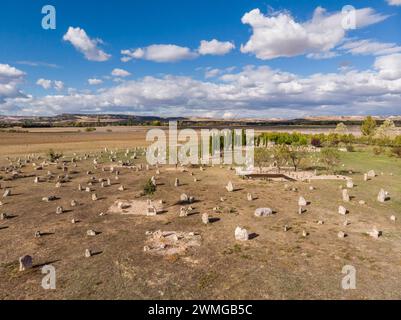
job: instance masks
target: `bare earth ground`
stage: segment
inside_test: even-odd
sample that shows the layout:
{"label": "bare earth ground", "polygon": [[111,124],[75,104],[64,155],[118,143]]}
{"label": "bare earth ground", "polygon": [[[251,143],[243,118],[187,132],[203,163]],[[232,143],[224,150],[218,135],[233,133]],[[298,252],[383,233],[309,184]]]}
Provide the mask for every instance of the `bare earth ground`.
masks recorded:
{"label": "bare earth ground", "polygon": [[[226,168],[189,169],[199,181],[195,183],[188,172],[172,171],[163,166],[158,177],[158,189],[151,199],[165,199],[166,212],[155,217],[110,214],[99,217],[117,200],[148,199],[139,195],[146,181],[155,174],[155,169],[136,172],[127,168],[120,169],[120,178],[117,182],[109,171],[93,170],[92,158],[77,163],[76,173],[70,173],[72,180],[56,190],[54,182],[33,183],[34,175],[45,176],[48,169],[56,175],[64,173],[53,166],[37,172],[30,165],[23,169],[23,174],[32,176],[11,181],[1,181],[0,197],[6,187],[11,188],[13,196],[2,199],[0,211],[12,214],[12,219],[0,221],[0,299],[302,299],[401,299],[401,276],[401,161],[383,156],[375,157],[365,151],[343,154],[344,171],[354,170],[351,176],[357,186],[349,191],[353,199],[344,205],[350,212],[347,217],[352,224],[343,227],[344,216],[337,214],[338,205],[343,205],[339,181],[313,181],[316,190],[310,192],[308,183],[295,182],[298,192],[284,191],[284,183],[241,179]],[[144,132],[129,134],[86,133],[49,135],[0,133],[0,166],[7,165],[5,157],[46,151],[49,147],[67,154],[105,148],[122,148],[144,145]],[[201,234],[201,246],[191,248],[183,255],[163,256],[151,254],[143,250],[147,239],[146,232],[155,230],[195,232]],[[112,178],[112,186],[104,188],[94,184],[99,201],[92,201],[90,193],[78,191],[77,187],[80,182],[84,187],[91,176],[99,178]],[[57,270],[57,290],[44,290],[41,286],[42,276],[40,266],[51,263]],[[347,291],[341,290],[342,267],[350,264],[357,269],[357,289]],[[199,200],[193,204],[194,214],[180,219],[178,200],[183,192]],[[248,242],[236,242],[233,232],[238,225],[258,235]],[[27,254],[34,257],[34,269],[18,273],[18,258]],[[254,210],[260,207],[270,207],[277,212],[273,217],[255,218]],[[305,214],[297,215],[297,201],[302,194],[310,203]],[[390,192],[391,200],[382,205],[375,199],[381,187]],[[375,226],[384,233],[380,239],[374,239],[365,234]],[[374,168],[379,175],[370,181],[363,182],[363,173]],[[214,222],[208,225],[201,224],[201,213],[209,213]],[[226,191],[225,186],[230,179],[237,190],[231,194]],[[50,195],[59,196],[59,200],[47,203],[41,198]],[[88,248],[99,254],[85,259],[84,252]],[[61,205],[67,212],[60,215],[55,214],[56,207]],[[94,237],[85,235],[90,228],[100,233]],[[246,196],[249,191],[258,198],[250,203]],[[348,236],[342,240],[337,237],[338,231],[344,231]],[[40,238],[33,238],[37,229],[46,234]],[[182,185],[174,188],[174,178],[179,178]],[[69,206],[72,199],[80,204],[76,207]],[[221,206],[221,214],[213,211],[215,206]],[[395,223],[390,221],[391,214],[398,218]],[[287,232],[283,231],[284,224],[292,228]],[[303,229],[310,234],[306,237],[301,236]],[[117,190],[122,183],[127,191]],[[357,204],[359,200],[366,200],[366,205]],[[145,163],[145,159],[141,158],[134,163]],[[317,220],[324,220],[325,225],[318,225]],[[72,218],[79,220],[77,224],[70,223]],[[87,170],[92,170],[93,174],[88,177]],[[220,202],[220,197],[226,198],[226,202]]]}

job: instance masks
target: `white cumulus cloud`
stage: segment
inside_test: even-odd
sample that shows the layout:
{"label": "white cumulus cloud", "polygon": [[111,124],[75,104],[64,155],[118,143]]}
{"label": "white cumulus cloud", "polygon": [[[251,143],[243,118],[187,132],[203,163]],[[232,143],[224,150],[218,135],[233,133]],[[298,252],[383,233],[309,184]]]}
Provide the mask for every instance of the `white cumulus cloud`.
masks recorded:
{"label": "white cumulus cloud", "polygon": [[193,52],[190,48],[169,44],[156,44],[147,47],[129,50],[122,50],[121,53],[123,56],[121,59],[124,63],[133,59],[140,59],[152,61],[161,63],[164,62],[176,62],[182,60],[186,60],[195,58],[199,55],[195,52]]}
{"label": "white cumulus cloud", "polygon": [[401,54],[392,54],[394,55],[390,55],[377,58],[374,65],[377,70],[378,70],[381,77],[388,80],[396,80],[401,78]]}
{"label": "white cumulus cloud", "polygon": [[348,41],[338,49],[346,50],[345,51],[354,55],[387,55],[395,53],[401,52],[401,47],[394,43],[386,43],[378,42],[370,40],[358,40],[354,41]]}
{"label": "white cumulus cloud", "polygon": [[215,39],[214,39],[210,41],[203,40],[201,41],[200,46],[198,50],[199,54],[204,55],[224,55],[228,53],[235,48],[235,47],[234,43],[230,42],[221,42]]}
{"label": "white cumulus cloud", "polygon": [[387,0],[387,2],[389,5],[396,6],[401,6],[401,0]]}
{"label": "white cumulus cloud", "polygon": [[5,100],[3,99],[20,97],[24,96],[20,90],[18,89],[18,85],[22,82],[26,74],[22,71],[11,66],[7,64],[0,64],[0,104]]}
{"label": "white cumulus cloud", "polygon": [[54,81],[42,78],[41,78],[36,81],[36,83],[39,87],[40,86],[46,90],[53,88],[58,91],[60,91],[64,89],[64,82],[62,81],[56,80]]}
{"label": "white cumulus cloud", "polygon": [[316,73],[307,76],[270,68],[269,66],[248,66],[237,72],[232,70],[222,74],[214,81],[209,80],[203,81],[186,76],[167,75],[158,77],[149,76],[141,79],[121,82],[112,87],[94,92],[72,91],[67,94],[47,95],[43,97],[19,97],[4,99],[0,104],[0,112],[10,110],[18,114],[40,113],[45,114],[100,112],[109,113],[134,113],[139,115],[190,116],[204,116],[208,114],[223,115],[239,115],[243,117],[300,117],[308,115],[357,114],[397,114],[401,103],[401,53],[377,57],[371,69],[361,70],[344,70],[333,73]]}
{"label": "white cumulus cloud", "polygon": [[[324,8],[319,7],[315,9],[312,19],[304,22],[297,22],[290,13],[286,11],[282,12],[275,12],[265,16],[259,9],[255,9],[245,14],[242,18],[242,24],[249,24],[252,28],[252,35],[246,44],[241,46],[241,52],[254,54],[258,59],[267,60],[282,57],[290,57],[307,54],[311,57],[327,57],[331,50],[338,46],[345,39],[346,31],[342,26],[343,16],[341,12],[331,13],[327,13]],[[362,28],[382,21],[388,17],[377,13],[371,8],[356,9],[356,20],[357,28]]]}
{"label": "white cumulus cloud", "polygon": [[123,69],[116,68],[112,70],[111,75],[117,77],[126,77],[131,75],[131,73]]}
{"label": "white cumulus cloud", "polygon": [[88,78],[88,83],[91,85],[98,85],[103,83],[103,80],[95,78],[90,78],[89,80]]}
{"label": "white cumulus cloud", "polygon": [[109,60],[112,57],[99,48],[98,45],[104,43],[99,39],[91,39],[87,34],[84,29],[79,28],[69,27],[67,33],[63,36],[63,40],[71,43],[75,48],[75,49],[84,54],[84,55],[87,60],[100,62]]}

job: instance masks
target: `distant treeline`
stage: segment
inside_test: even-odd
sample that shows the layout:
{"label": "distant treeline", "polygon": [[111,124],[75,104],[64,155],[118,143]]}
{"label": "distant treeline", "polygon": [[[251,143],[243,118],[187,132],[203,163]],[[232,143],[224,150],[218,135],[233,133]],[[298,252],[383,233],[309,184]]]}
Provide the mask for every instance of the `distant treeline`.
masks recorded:
{"label": "distant treeline", "polygon": [[388,147],[401,147],[401,135],[393,137],[384,137],[362,136],[358,137],[351,134],[341,134],[337,133],[321,134],[286,133],[284,132],[267,132],[259,135],[256,139],[256,144],[265,145],[270,142],[277,144],[298,145],[312,145],[316,147],[345,145],[356,144],[370,145]]}

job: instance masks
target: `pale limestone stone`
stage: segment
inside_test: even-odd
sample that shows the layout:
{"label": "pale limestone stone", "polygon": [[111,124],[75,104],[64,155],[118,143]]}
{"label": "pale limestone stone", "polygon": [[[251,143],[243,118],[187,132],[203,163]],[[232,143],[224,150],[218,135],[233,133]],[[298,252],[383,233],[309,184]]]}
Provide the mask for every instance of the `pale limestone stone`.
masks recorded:
{"label": "pale limestone stone", "polygon": [[209,215],[208,213],[204,213],[203,215],[202,213],[202,223],[207,225],[208,223],[209,225]]}
{"label": "pale limestone stone", "polygon": [[249,235],[247,230],[240,227],[237,227],[235,230],[235,239],[238,241],[245,241],[249,240]]}
{"label": "pale limestone stone", "polygon": [[234,187],[231,181],[229,181],[226,187],[227,191],[229,192],[233,192],[234,191]]}
{"label": "pale limestone stone", "polygon": [[273,213],[272,209],[268,208],[259,208],[255,210],[254,215],[257,217],[264,217],[271,216]]}

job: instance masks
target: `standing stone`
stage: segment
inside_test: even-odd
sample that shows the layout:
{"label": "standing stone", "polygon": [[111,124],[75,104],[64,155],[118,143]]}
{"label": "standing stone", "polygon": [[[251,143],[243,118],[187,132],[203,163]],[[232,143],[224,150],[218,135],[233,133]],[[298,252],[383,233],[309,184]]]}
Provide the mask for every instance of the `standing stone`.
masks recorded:
{"label": "standing stone", "polygon": [[179,187],[180,183],[178,178],[176,178],[175,181],[174,185],[175,187]]}
{"label": "standing stone", "polygon": [[124,191],[125,189],[123,185],[121,185],[118,189],[118,191]]}
{"label": "standing stone", "polygon": [[181,194],[180,199],[181,202],[188,202],[189,200],[189,198],[187,194]]}
{"label": "standing stone", "polygon": [[40,238],[41,236],[41,232],[40,231],[36,231],[34,235],[35,238]]}
{"label": "standing stone", "polygon": [[88,230],[87,233],[88,236],[96,236],[97,235],[95,231],[93,230]]}
{"label": "standing stone", "polygon": [[346,234],[342,231],[341,230],[338,234],[338,238],[345,238],[346,236]]}
{"label": "standing stone", "polygon": [[235,230],[235,239],[238,241],[245,241],[249,240],[249,235],[247,230],[240,227],[237,227]]}
{"label": "standing stone", "polygon": [[256,208],[254,215],[257,217],[264,217],[271,216],[273,213],[272,209],[268,208],[258,208],[257,210]]}
{"label": "standing stone", "polygon": [[1,213],[0,216],[0,220],[4,220],[8,219],[8,215],[5,213]]}
{"label": "standing stone", "polygon": [[302,207],[307,205],[307,202],[304,197],[300,197],[298,203],[299,206]]}
{"label": "standing stone", "polygon": [[63,212],[63,208],[60,206],[56,208],[56,214],[62,214]]}
{"label": "standing stone", "polygon": [[188,215],[188,211],[185,207],[181,207],[180,209],[180,213],[179,216],[182,217],[187,217]]}
{"label": "standing stone", "polygon": [[369,233],[367,234],[376,239],[378,239],[382,234],[382,232],[377,230],[375,227],[372,231],[366,233]]}
{"label": "standing stone", "polygon": [[3,195],[3,199],[4,198],[11,196],[11,190],[10,189],[6,189]]}
{"label": "standing stone", "polygon": [[71,200],[71,207],[73,207],[77,206],[77,202],[75,200]]}
{"label": "standing stone", "polygon": [[253,197],[251,193],[248,193],[247,196],[247,200],[249,201],[253,201]]}
{"label": "standing stone", "polygon": [[57,188],[61,188],[61,183],[59,182],[57,182],[55,187]]}
{"label": "standing stone", "polygon": [[19,262],[20,266],[19,267],[19,271],[24,271],[28,269],[31,269],[33,265],[33,260],[31,256],[27,255],[19,258]]}
{"label": "standing stone", "polygon": [[347,189],[343,189],[342,193],[342,197],[344,202],[348,202],[350,201],[350,197]]}
{"label": "standing stone", "polygon": [[391,221],[394,222],[396,221],[396,218],[393,214],[390,218]]}
{"label": "standing stone", "polygon": [[85,251],[85,256],[86,258],[90,258],[92,255],[92,254],[91,250],[87,249]]}
{"label": "standing stone", "polygon": [[206,225],[209,224],[209,217],[208,213],[204,213],[202,216],[202,223]]}
{"label": "standing stone", "polygon": [[368,177],[368,178],[372,178],[376,177],[376,174],[374,170],[371,170],[367,173]]}
{"label": "standing stone", "polygon": [[78,191],[82,191],[82,185],[80,183],[78,186]]}
{"label": "standing stone", "polygon": [[387,199],[387,194],[384,189],[381,189],[378,195],[377,199],[379,202],[384,203]]}
{"label": "standing stone", "polygon": [[338,213],[342,215],[346,215],[347,213],[347,209],[343,206],[339,206]]}
{"label": "standing stone", "polygon": [[366,172],[364,175],[364,180],[365,182],[368,181],[368,175]]}
{"label": "standing stone", "polygon": [[91,197],[93,201],[97,201],[98,199],[97,195],[95,194],[97,193],[93,193]]}
{"label": "standing stone", "polygon": [[231,181],[229,181],[226,187],[227,191],[229,192],[233,192],[234,191],[234,187]]}
{"label": "standing stone", "polygon": [[347,188],[352,189],[354,186],[354,184],[352,180],[347,180]]}
{"label": "standing stone", "polygon": [[34,182],[36,184],[40,183],[39,182],[39,177],[35,177]]}

